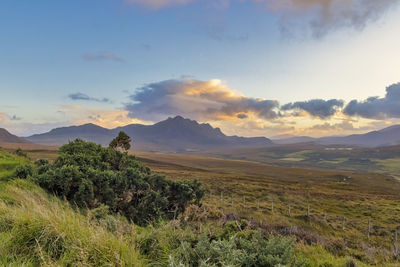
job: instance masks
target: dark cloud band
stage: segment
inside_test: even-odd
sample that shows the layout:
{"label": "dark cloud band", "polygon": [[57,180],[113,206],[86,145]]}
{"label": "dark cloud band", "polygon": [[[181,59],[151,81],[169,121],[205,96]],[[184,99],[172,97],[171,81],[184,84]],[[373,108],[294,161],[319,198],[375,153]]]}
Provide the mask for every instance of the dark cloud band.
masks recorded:
{"label": "dark cloud band", "polygon": [[347,105],[343,111],[346,114],[350,116],[358,116],[368,118],[378,119],[393,118],[400,118],[400,83],[396,83],[386,88],[386,93],[385,97],[381,98],[377,97],[371,97],[363,101],[353,100]]}
{"label": "dark cloud band", "polygon": [[91,101],[105,103],[111,102],[110,99],[106,98],[99,98],[91,97],[86,94],[78,92],[79,93],[76,93],[68,95],[68,98],[75,101],[79,100],[84,101]]}
{"label": "dark cloud band", "polygon": [[315,99],[313,100],[299,102],[289,103],[282,106],[281,109],[285,111],[292,110],[301,110],[305,111],[311,115],[315,117],[323,118],[327,118],[333,116],[344,104],[343,100],[333,99],[325,101],[321,99]]}

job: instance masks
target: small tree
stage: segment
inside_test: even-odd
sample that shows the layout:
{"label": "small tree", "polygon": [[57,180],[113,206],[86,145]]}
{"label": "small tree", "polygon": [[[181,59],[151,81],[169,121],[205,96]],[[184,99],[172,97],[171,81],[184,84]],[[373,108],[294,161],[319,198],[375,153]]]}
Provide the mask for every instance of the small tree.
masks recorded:
{"label": "small tree", "polygon": [[131,143],[131,139],[125,132],[121,131],[122,132],[119,132],[118,136],[111,141],[109,145],[110,148],[113,149],[121,148],[123,150],[127,151],[131,148],[130,141]]}

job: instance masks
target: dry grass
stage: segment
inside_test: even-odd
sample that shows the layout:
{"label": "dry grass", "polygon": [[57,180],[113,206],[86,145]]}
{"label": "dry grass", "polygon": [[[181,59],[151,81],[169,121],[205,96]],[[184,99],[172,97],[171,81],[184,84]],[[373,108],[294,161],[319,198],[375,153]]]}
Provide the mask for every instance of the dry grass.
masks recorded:
{"label": "dry grass", "polygon": [[35,266],[140,266],[144,265],[134,245],[135,228],[132,224],[122,232],[111,232],[91,218],[90,214],[86,216],[76,211],[67,204],[56,198],[50,197],[39,188],[27,181],[21,180],[17,180],[1,185],[0,196],[0,263],[4,266],[16,263]]}
{"label": "dry grass", "polygon": [[[172,179],[199,179],[203,184],[207,192],[204,203],[221,208],[226,213],[231,213],[252,220],[269,231],[284,234],[292,234],[287,231],[288,227],[296,227],[301,230],[302,236],[298,241],[309,243],[316,247],[321,246],[337,256],[349,256],[359,259],[365,263],[382,266],[396,266],[395,259],[393,255],[393,231],[400,226],[400,207],[399,200],[400,184],[395,180],[387,176],[376,174],[364,174],[270,166],[265,164],[234,160],[227,160],[188,155],[172,155],[156,153],[138,152],[137,155],[156,172],[161,173]],[[367,236],[368,218],[372,223],[370,240]],[[310,205],[310,218],[306,216],[307,205]],[[345,229],[342,230],[343,215],[345,218]],[[289,204],[291,208],[291,216],[287,215]],[[327,215],[327,222],[323,220],[325,211]],[[270,209],[274,200],[274,212]],[[309,247],[304,253],[309,253]],[[221,191],[223,195],[221,202]]]}

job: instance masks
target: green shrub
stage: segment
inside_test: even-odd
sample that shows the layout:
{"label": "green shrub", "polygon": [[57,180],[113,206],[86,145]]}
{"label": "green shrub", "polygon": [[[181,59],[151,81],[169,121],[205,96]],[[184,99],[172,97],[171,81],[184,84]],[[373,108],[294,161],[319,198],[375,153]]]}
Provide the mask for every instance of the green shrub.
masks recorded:
{"label": "green shrub", "polygon": [[48,191],[66,199],[81,207],[87,207],[91,209],[100,207],[102,204],[108,206],[111,212],[118,213],[140,225],[144,225],[160,218],[172,218],[183,212],[189,204],[199,204],[204,193],[199,182],[195,181],[176,181],[168,180],[163,176],[151,174],[150,169],[142,164],[133,156],[108,148],[104,148],[99,145],[78,139],[60,148],[58,158],[51,164],[45,161],[37,161],[33,180]]}
{"label": "green shrub", "polygon": [[13,152],[18,156],[23,157],[27,157],[27,153],[25,152],[20,148],[17,149]]}
{"label": "green shrub", "polygon": [[16,178],[25,179],[33,175],[33,166],[29,164],[24,164],[26,165],[20,165],[16,168],[15,173]]}
{"label": "green shrub", "polygon": [[247,220],[241,219],[243,220],[238,221],[236,220],[228,222],[224,225],[223,230],[222,238],[226,239],[236,234],[241,231],[245,230],[248,226],[249,224]]}
{"label": "green shrub", "polygon": [[235,234],[228,239],[211,240],[204,234],[194,247],[188,242],[183,242],[179,249],[169,258],[170,266],[266,266],[276,266],[289,264],[292,260],[293,247],[294,239],[290,239],[279,236],[270,236],[267,240],[263,237],[260,231],[252,231],[252,234],[247,236]]}

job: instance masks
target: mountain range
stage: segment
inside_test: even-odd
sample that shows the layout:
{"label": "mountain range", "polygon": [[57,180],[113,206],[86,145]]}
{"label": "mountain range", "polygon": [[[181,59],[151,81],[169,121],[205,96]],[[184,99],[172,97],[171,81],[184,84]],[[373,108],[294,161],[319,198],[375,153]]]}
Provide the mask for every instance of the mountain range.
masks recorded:
{"label": "mountain range", "polygon": [[118,132],[123,131],[129,135],[133,140],[133,148],[138,150],[172,152],[186,152],[206,150],[226,148],[251,147],[261,147],[273,144],[268,138],[262,137],[256,137],[250,138],[234,136],[227,136],[218,128],[214,128],[209,124],[201,124],[196,121],[177,116],[152,125],[133,124],[113,129],[108,129],[92,124],[87,124],[79,126],[74,126],[58,128],[54,129],[47,133],[34,135],[25,138],[33,143],[45,145],[61,145],[77,138],[98,143],[104,145],[108,145],[113,138],[118,135]]}
{"label": "mountain range", "polygon": [[311,143],[325,145],[348,145],[353,146],[372,147],[385,146],[400,145],[400,125],[395,125],[377,131],[373,131],[363,134],[356,134],[345,136],[330,136],[318,138],[314,138],[306,136],[298,136],[286,137],[279,139],[273,139],[274,144],[288,144]]}
{"label": "mountain range", "polygon": [[138,150],[151,151],[174,152],[190,152],[231,148],[252,147],[263,147],[274,145],[308,144],[331,145],[338,145],[371,147],[400,145],[400,125],[393,126],[376,131],[369,132],[364,134],[357,134],[346,136],[332,136],[317,138],[305,136],[282,135],[274,137],[272,140],[264,137],[254,137],[250,138],[246,137],[230,136],[225,135],[219,128],[213,128],[210,124],[204,123],[202,124],[192,120],[177,116],[151,125],[133,124],[112,129],[108,129],[92,124],[87,124],[76,126],[63,127],[54,129],[46,133],[33,135],[25,138],[18,137],[8,132],[7,130],[0,128],[0,143],[14,143],[27,144],[32,143],[44,145],[61,145],[77,138],[98,143],[106,146],[121,131],[126,132],[133,140],[133,148]]}

